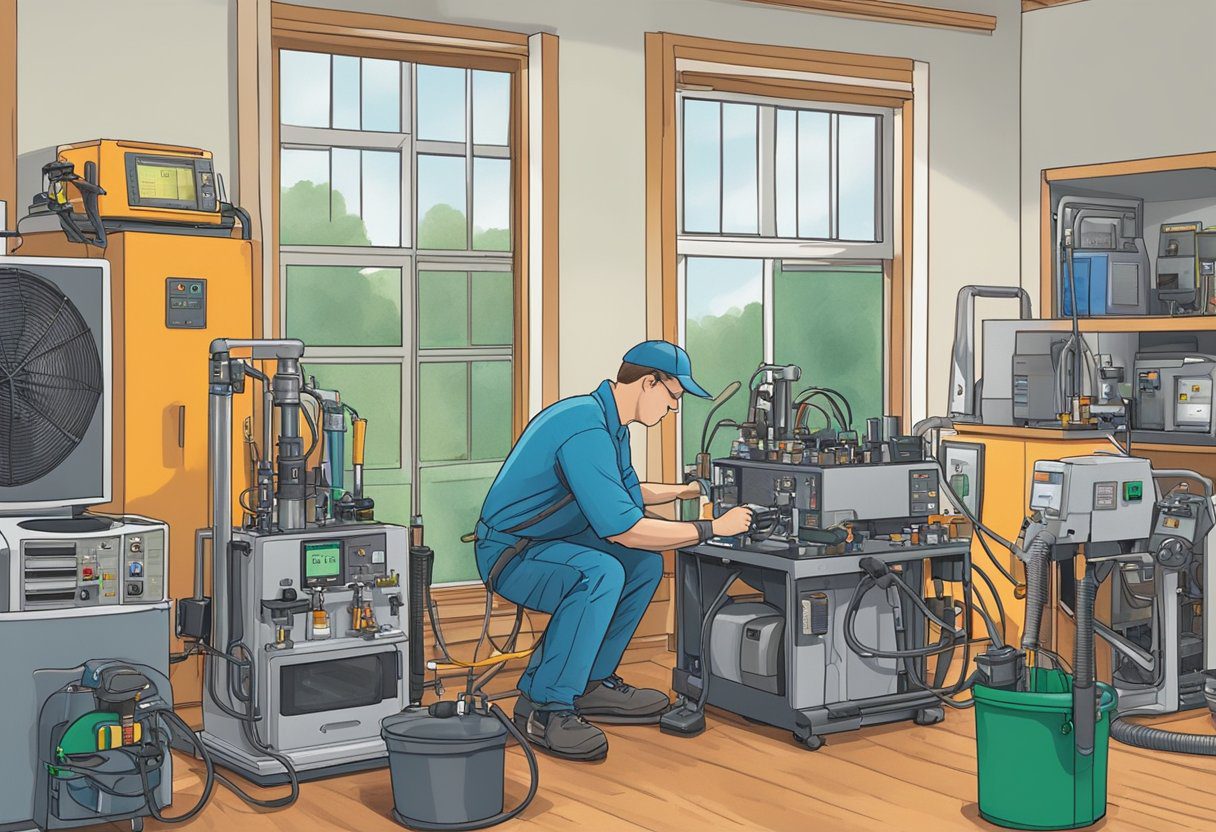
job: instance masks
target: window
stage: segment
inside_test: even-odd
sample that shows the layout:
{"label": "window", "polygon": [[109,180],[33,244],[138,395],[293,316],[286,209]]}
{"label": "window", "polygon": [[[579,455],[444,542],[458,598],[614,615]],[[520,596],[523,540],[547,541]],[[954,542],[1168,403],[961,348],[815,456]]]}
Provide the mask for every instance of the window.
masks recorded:
{"label": "window", "polygon": [[514,397],[515,263],[513,248],[512,74],[505,72],[282,48],[279,52],[279,163],[280,321],[282,334],[307,343],[306,370],[322,388],[334,388],[369,421],[365,477],[367,494],[376,500],[378,519],[407,524],[414,513],[425,517],[429,542],[438,552],[436,581],[477,579],[471,548],[458,539],[475,524],[484,495],[510,447]]}
{"label": "window", "polygon": [[[715,394],[733,380],[746,382],[761,362],[798,364],[803,370],[802,385],[834,388],[852,403],[852,428],[864,430],[864,419],[883,414],[885,393],[886,265],[892,256],[895,113],[889,109],[838,104],[826,105],[725,94],[682,91],[677,100],[680,158],[677,256],[681,336],[700,380]],[[681,457],[690,463],[705,441],[714,456],[728,453],[733,433],[726,428],[711,437],[703,428],[711,403],[686,399],[682,412]],[[748,398],[744,389],[718,412],[716,419],[745,419]],[[811,427],[843,428],[833,414],[811,410]]]}

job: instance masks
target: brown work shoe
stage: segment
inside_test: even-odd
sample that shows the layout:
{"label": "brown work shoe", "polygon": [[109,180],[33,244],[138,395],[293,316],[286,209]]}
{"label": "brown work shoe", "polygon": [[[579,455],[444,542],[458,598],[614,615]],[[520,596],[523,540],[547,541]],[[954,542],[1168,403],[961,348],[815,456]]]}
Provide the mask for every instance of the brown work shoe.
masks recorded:
{"label": "brown work shoe", "polygon": [[575,709],[579,715],[591,719],[601,719],[608,722],[653,722],[670,707],[670,701],[664,692],[653,689],[639,689],[625,683],[619,676],[614,675],[590,686],[586,693],[574,701]]}
{"label": "brown work shoe", "polygon": [[572,710],[537,710],[528,698],[522,695],[516,701],[513,721],[522,734],[535,746],[548,753],[561,758],[578,761],[592,761],[602,759],[607,755],[608,743],[603,731],[590,724]]}

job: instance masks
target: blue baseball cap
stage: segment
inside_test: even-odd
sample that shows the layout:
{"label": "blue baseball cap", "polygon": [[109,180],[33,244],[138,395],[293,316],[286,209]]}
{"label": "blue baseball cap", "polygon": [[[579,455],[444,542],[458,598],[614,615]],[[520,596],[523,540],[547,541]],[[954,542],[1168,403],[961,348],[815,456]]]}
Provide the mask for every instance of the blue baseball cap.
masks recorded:
{"label": "blue baseball cap", "polygon": [[705,391],[692,377],[691,359],[686,351],[679,346],[663,340],[652,340],[642,342],[629,350],[623,357],[624,362],[661,371],[676,378],[687,392],[701,398],[712,399],[712,395]]}

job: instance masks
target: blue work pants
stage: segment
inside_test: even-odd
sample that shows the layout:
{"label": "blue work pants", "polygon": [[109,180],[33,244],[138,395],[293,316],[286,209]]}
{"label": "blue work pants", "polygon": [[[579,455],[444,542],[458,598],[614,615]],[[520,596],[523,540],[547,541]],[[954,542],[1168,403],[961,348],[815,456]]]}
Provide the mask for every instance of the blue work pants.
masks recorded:
{"label": "blue work pants", "polygon": [[[569,709],[591,681],[599,681],[614,673],[662,578],[662,557],[658,553],[633,549],[599,538],[589,530],[573,537],[554,541],[536,541],[512,561],[497,578],[495,592],[525,608],[552,615],[542,640],[519,683],[519,690],[539,708],[547,710]],[[490,532],[480,523],[476,550],[478,567],[484,581],[498,557],[515,538]]]}

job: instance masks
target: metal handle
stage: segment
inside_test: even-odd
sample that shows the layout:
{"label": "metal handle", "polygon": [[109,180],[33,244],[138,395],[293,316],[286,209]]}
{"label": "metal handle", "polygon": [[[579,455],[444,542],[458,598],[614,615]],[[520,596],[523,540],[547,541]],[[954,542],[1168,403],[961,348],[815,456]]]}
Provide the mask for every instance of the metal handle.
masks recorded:
{"label": "metal handle", "polygon": [[178,448],[184,450],[185,440],[186,412],[186,405],[180,405],[178,409]]}

